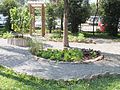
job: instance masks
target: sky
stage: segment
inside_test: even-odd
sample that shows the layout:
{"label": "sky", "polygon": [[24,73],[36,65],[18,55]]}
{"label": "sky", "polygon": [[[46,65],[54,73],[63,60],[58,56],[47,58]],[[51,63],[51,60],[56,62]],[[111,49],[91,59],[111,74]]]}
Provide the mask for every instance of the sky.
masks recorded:
{"label": "sky", "polygon": [[90,0],[90,3],[94,3],[98,0]]}

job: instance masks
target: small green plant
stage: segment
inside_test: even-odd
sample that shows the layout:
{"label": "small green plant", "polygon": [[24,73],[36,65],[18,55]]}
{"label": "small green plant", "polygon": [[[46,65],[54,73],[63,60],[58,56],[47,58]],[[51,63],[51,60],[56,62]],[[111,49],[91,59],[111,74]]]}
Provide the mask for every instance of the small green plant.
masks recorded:
{"label": "small green plant", "polygon": [[39,50],[36,54],[37,56],[42,57],[48,59],[56,60],[63,61],[69,61],[67,62],[76,61],[81,61],[83,57],[83,54],[81,50],[75,49],[68,49],[62,50],[52,49],[48,49],[46,50]]}
{"label": "small green plant", "polygon": [[36,40],[29,40],[29,45],[30,49],[29,49],[31,53],[36,55],[37,53],[38,55],[39,50],[42,50],[43,48],[43,43],[39,42]]}
{"label": "small green plant", "polygon": [[[84,34],[80,33],[76,35],[74,35],[69,32],[69,33],[68,37],[70,42],[85,42],[86,38],[85,38]],[[62,32],[59,30],[55,31],[54,31],[49,38],[49,40],[54,41],[62,41],[63,39]]]}
{"label": "small green plant", "polygon": [[2,38],[7,39],[8,38],[12,38],[14,35],[10,32],[11,33],[7,32],[5,33],[3,33]]}
{"label": "small green plant", "polygon": [[84,34],[80,33],[77,35],[69,35],[68,38],[69,36],[69,41],[74,42],[84,42],[85,41],[85,37]]}

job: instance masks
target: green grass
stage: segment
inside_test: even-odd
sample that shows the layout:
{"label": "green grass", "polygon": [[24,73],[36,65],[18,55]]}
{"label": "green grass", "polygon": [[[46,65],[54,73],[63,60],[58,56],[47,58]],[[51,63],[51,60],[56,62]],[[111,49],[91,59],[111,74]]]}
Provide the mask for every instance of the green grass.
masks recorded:
{"label": "green grass", "polygon": [[110,36],[106,33],[102,33],[98,32],[94,33],[94,36],[92,32],[83,32],[83,34],[84,34],[86,38],[95,38],[108,39],[120,40],[120,32],[117,37]]}
{"label": "green grass", "polygon": [[[68,35],[68,37],[70,42],[85,42],[86,40],[86,39],[82,33],[76,34],[72,34],[69,30]],[[48,38],[48,40],[53,41],[62,41],[63,39],[63,31],[59,30],[56,30],[52,32]]]}
{"label": "green grass", "polygon": [[79,80],[67,81],[59,80],[61,81],[47,80],[41,79],[33,77],[34,76],[29,76],[24,74],[20,74],[16,73],[11,70],[6,69],[0,66],[0,90],[120,90],[120,75],[104,76],[103,78],[102,76],[95,79],[89,80]]}

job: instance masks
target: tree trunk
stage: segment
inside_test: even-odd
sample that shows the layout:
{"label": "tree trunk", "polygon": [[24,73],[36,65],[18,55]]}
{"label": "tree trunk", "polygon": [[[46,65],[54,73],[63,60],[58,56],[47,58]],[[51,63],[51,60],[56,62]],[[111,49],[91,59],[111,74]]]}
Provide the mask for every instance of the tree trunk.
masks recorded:
{"label": "tree trunk", "polygon": [[64,0],[64,28],[63,37],[63,41],[64,47],[69,47],[68,36],[68,25],[67,27],[68,23],[68,0]]}
{"label": "tree trunk", "polygon": [[61,18],[61,30],[63,30],[63,15]]}

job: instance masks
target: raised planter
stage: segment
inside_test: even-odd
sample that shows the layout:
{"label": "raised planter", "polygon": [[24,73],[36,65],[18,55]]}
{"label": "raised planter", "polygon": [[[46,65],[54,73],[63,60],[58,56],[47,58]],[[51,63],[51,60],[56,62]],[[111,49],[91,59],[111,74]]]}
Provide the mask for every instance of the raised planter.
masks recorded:
{"label": "raised planter", "polygon": [[25,47],[28,46],[28,42],[27,38],[8,38],[7,41],[8,44],[19,46]]}

